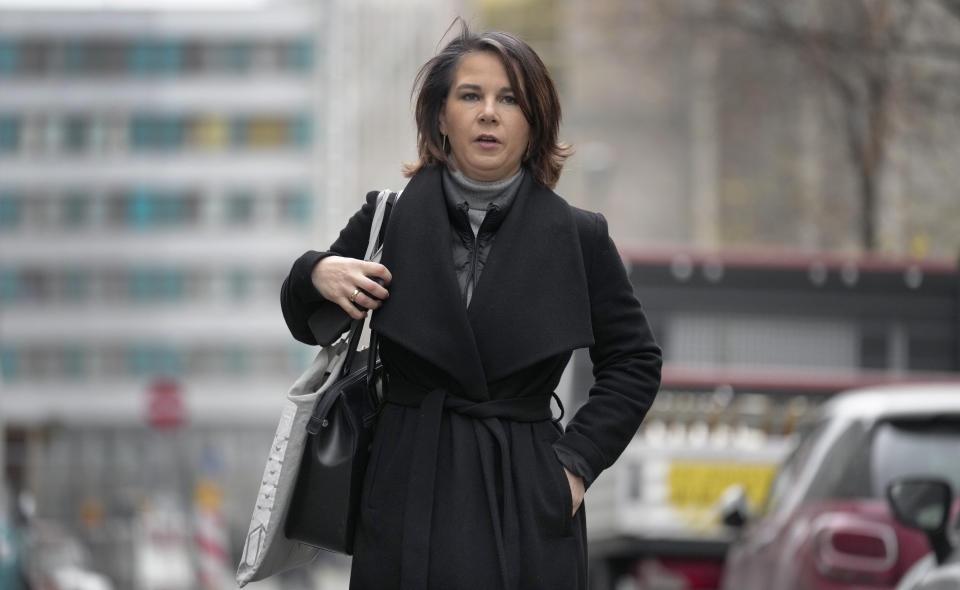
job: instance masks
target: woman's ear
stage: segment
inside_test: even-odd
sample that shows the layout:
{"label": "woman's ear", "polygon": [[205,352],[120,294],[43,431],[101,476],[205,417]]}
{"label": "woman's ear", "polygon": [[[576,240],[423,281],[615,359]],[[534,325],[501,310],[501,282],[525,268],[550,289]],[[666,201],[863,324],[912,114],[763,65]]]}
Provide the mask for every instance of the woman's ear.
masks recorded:
{"label": "woman's ear", "polygon": [[441,102],[439,113],[438,111],[438,127],[442,135],[448,135],[447,131],[446,116],[446,103],[447,101],[446,98]]}

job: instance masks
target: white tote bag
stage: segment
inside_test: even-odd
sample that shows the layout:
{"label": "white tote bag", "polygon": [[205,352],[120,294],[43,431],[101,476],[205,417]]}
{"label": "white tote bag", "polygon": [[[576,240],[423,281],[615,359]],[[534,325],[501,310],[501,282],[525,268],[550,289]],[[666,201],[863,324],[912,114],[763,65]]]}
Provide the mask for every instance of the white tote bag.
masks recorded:
{"label": "white tote bag", "polygon": [[[238,585],[242,587],[249,582],[263,579],[283,571],[310,563],[320,550],[315,547],[285,538],[284,523],[299,469],[307,437],[306,426],[317,400],[336,380],[346,356],[349,335],[348,331],[343,338],[321,349],[307,370],[300,376],[289,390],[267,459],[236,577]],[[365,259],[379,261],[381,250],[373,251],[382,223],[389,190],[379,193]],[[370,312],[363,329],[368,332]],[[364,334],[360,341],[368,341],[368,334]]]}

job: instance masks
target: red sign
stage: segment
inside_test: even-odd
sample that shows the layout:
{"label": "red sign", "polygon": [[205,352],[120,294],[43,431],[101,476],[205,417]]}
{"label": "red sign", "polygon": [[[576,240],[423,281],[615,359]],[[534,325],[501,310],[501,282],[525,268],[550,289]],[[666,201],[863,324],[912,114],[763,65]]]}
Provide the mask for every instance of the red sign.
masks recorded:
{"label": "red sign", "polygon": [[185,406],[179,385],[171,380],[157,380],[150,385],[148,392],[147,419],[151,426],[160,430],[173,430],[182,425],[185,419]]}

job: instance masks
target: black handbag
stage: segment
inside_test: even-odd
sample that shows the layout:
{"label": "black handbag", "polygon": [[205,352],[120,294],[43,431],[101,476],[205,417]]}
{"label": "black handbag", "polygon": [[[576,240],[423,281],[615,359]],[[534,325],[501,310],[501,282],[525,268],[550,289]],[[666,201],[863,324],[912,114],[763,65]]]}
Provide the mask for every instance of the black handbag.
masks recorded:
{"label": "black handbag", "polygon": [[[351,555],[363,484],[377,418],[387,386],[385,372],[378,358],[377,334],[371,331],[370,344],[365,355],[357,351],[365,320],[351,321],[347,354],[336,381],[318,399],[307,424],[307,438],[284,526],[285,537],[322,549]],[[378,252],[396,195],[392,193],[387,200],[380,232],[375,238]]]}
{"label": "black handbag", "polygon": [[320,397],[308,422],[306,444],[285,524],[285,536],[322,549],[351,555],[353,550],[354,533],[370,447],[382,398],[383,368],[377,359],[376,334],[372,334],[366,361],[356,368],[357,347],[363,320],[356,320],[352,329],[348,354],[340,379]]}

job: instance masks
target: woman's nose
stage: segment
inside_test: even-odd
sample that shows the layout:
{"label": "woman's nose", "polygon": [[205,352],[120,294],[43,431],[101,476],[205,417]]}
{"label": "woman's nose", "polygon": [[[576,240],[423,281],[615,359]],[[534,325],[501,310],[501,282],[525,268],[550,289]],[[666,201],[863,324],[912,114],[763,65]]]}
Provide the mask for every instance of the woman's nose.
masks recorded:
{"label": "woman's nose", "polygon": [[496,104],[495,100],[487,100],[483,102],[483,107],[480,113],[480,119],[484,122],[494,122],[498,120],[496,109]]}

